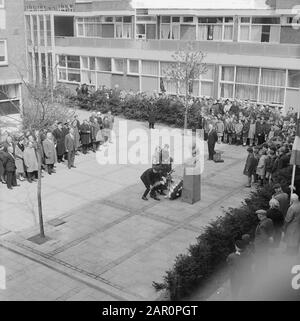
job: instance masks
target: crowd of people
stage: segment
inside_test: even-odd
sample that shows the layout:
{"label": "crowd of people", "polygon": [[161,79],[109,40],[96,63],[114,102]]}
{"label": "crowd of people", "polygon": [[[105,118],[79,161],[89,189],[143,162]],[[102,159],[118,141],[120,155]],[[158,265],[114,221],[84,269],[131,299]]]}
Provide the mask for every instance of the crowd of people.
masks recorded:
{"label": "crowd of people", "polygon": [[228,256],[227,261],[230,271],[230,277],[232,297],[236,299],[249,295],[251,291],[255,277],[261,280],[260,276],[266,277],[269,273],[268,272],[272,255],[276,255],[276,252],[280,251],[281,242],[285,242],[284,252],[288,257],[297,256],[299,252],[300,240],[300,202],[297,194],[292,194],[290,198],[287,193],[284,193],[280,184],[274,184],[274,193],[269,202],[269,210],[258,209],[256,212],[259,222],[256,228],[253,243],[249,234],[244,234],[241,239],[235,241],[235,251]]}
{"label": "crowd of people", "polygon": [[12,136],[8,132],[0,144],[0,179],[2,183],[7,185],[8,189],[19,186],[18,181],[22,181],[27,180],[30,184],[38,179],[39,164],[41,164],[41,170],[48,172],[49,176],[55,173],[55,164],[66,162],[69,169],[75,168],[74,160],[79,151],[86,155],[89,151],[96,152],[100,145],[112,143],[111,133],[114,125],[114,117],[109,110],[106,116],[99,113],[93,112],[89,118],[80,123],[77,114],[73,119],[62,122],[55,121],[51,128],[31,131],[19,132]]}

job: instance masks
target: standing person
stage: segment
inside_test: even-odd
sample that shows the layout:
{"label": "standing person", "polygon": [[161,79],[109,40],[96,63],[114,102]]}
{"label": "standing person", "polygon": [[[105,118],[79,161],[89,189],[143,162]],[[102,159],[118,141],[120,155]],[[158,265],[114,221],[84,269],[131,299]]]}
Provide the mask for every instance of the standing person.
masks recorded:
{"label": "standing person", "polygon": [[76,151],[75,154],[78,154],[78,150],[80,146],[80,137],[79,130],[80,122],[78,127],[78,123],[76,119],[74,119],[71,124],[70,129],[72,128],[74,132],[75,148]]}
{"label": "standing person", "polygon": [[260,157],[257,166],[256,173],[259,180],[260,187],[261,186],[263,186],[265,182],[266,166],[267,154],[266,150],[263,150],[263,148],[260,152]]}
{"label": "standing person", "polygon": [[108,141],[110,136],[110,124],[107,116],[106,115],[103,119],[103,129],[102,131],[104,139],[104,140],[105,145]]}
{"label": "standing person", "polygon": [[66,135],[65,140],[65,147],[67,154],[68,167],[69,169],[73,168],[77,168],[74,165],[76,149],[76,143],[75,139],[74,130],[73,128],[70,128],[69,133]]}
{"label": "standing person", "polygon": [[16,169],[15,158],[13,154],[13,149],[6,145],[3,150],[5,154],[4,164],[4,168],[6,173],[6,178],[7,188],[9,189],[13,189],[13,186],[21,186],[17,184],[16,175]]}
{"label": "standing person", "polygon": [[63,130],[63,126],[61,122],[58,122],[57,127],[52,133],[55,140],[56,146],[56,150],[58,163],[63,162],[64,162],[63,157],[65,153],[65,146],[64,142],[65,134]]}
{"label": "standing person", "polygon": [[243,142],[243,146],[246,146],[247,145],[248,135],[249,135],[250,123],[248,120],[249,119],[244,119],[242,133]]}
{"label": "standing person", "polygon": [[92,151],[95,152],[96,152],[97,148],[99,144],[99,141],[97,141],[97,136],[98,132],[100,129],[100,127],[98,123],[96,118],[92,118],[90,122],[91,135],[90,138],[91,136]]}
{"label": "standing person", "polygon": [[235,300],[239,299],[244,293],[246,289],[246,284],[251,272],[251,258],[245,250],[247,244],[242,240],[237,240],[235,244],[235,251],[228,256],[226,260],[230,270],[230,283],[232,299]]}
{"label": "standing person", "polygon": [[6,153],[2,150],[4,149],[4,145],[2,144],[0,144],[0,181],[2,184],[6,184],[5,177],[5,172],[4,163],[6,155]]}
{"label": "standing person", "polygon": [[109,143],[112,143],[112,132],[114,124],[114,117],[111,112],[110,110],[108,113],[107,119],[108,117],[109,129]]}
{"label": "standing person", "polygon": [[258,146],[264,143],[265,141],[265,127],[263,118],[258,118],[256,124],[256,129],[255,134]]}
{"label": "standing person", "polygon": [[244,171],[244,176],[245,174],[248,178],[248,184],[245,186],[247,187],[251,187],[252,179],[256,172],[257,160],[254,155],[254,152],[252,147],[248,147],[247,149],[248,155],[245,166]]}
{"label": "standing person", "polygon": [[214,129],[212,124],[209,124],[208,141],[208,150],[209,156],[208,160],[213,160],[213,157],[215,153],[215,145],[218,139],[217,133],[216,133],[215,129]]}
{"label": "standing person", "polygon": [[[67,120],[66,124],[65,122],[62,129],[63,133],[63,139],[65,142],[65,138],[68,133],[69,133],[70,125],[70,120]],[[67,154],[65,148],[64,151],[64,155],[63,159],[66,160],[67,160]]]}
{"label": "standing person", "polygon": [[36,152],[33,144],[30,140],[24,150],[24,162],[26,167],[27,173],[27,178],[29,183],[33,183],[31,182],[34,181],[38,178],[38,162]]}
{"label": "standing person", "polygon": [[268,266],[268,257],[271,246],[273,242],[274,227],[273,223],[271,219],[267,217],[267,212],[264,210],[257,210],[256,213],[258,217],[259,221],[255,231],[255,235],[254,246],[255,244],[256,267],[257,273],[261,274]]}
{"label": "standing person", "polygon": [[140,177],[146,188],[146,189],[142,197],[142,199],[146,201],[148,200],[147,197],[147,196],[150,191],[150,197],[158,201],[161,200],[157,197],[156,192],[156,188],[159,186],[156,186],[160,179],[159,171],[154,167],[155,168],[150,168],[145,171]]}
{"label": "standing person", "polygon": [[224,130],[225,128],[224,123],[219,116],[217,123],[216,122],[216,127],[218,139],[218,143],[219,145],[222,141],[222,139],[224,134]]}
{"label": "standing person", "polygon": [[148,119],[149,125],[149,129],[154,129],[154,127],[156,119],[156,114],[154,108],[154,107],[151,103],[151,107],[149,109]]}
{"label": "standing person", "polygon": [[19,181],[24,181],[25,170],[24,165],[24,148],[25,150],[24,143],[24,137],[22,136],[21,135],[18,139],[16,144],[15,145],[14,152],[16,167],[16,173],[17,179],[21,180]]}
{"label": "standing person", "polygon": [[90,127],[87,120],[84,120],[82,125],[80,127],[80,132],[82,148],[83,154],[87,154],[88,152],[88,147],[90,143]]}
{"label": "standing person", "polygon": [[243,128],[243,124],[241,119],[239,119],[237,123],[235,125],[236,142],[236,145],[240,145],[242,142],[242,136]]}
{"label": "standing person", "polygon": [[289,199],[289,197],[287,193],[283,192],[281,185],[278,183],[276,183],[273,188],[275,193],[271,196],[274,198],[279,202],[279,208],[285,218],[290,204]]}
{"label": "standing person", "polygon": [[56,163],[57,159],[56,149],[53,141],[52,134],[51,132],[48,132],[46,136],[46,139],[42,142],[45,156],[45,163],[47,166],[48,174],[50,175],[53,173],[55,173],[54,168],[54,164]]}
{"label": "standing person", "polygon": [[96,116],[98,124],[99,124],[101,130],[102,128],[102,121],[103,123],[101,112],[99,112],[101,111],[97,112],[97,116]]}
{"label": "standing person", "polygon": [[253,147],[255,137],[256,129],[256,124],[254,119],[252,118],[250,121],[248,134],[249,144],[250,147]]}
{"label": "standing person", "polygon": [[286,253],[289,255],[297,255],[299,251],[300,239],[300,205],[299,198],[297,194],[291,194],[291,204],[287,212],[287,214],[285,218],[284,229],[285,234],[284,236],[284,240],[286,243]]}
{"label": "standing person", "polygon": [[267,211],[267,218],[269,218],[272,220],[274,227],[273,242],[273,246],[278,249],[281,240],[283,224],[284,224],[284,217],[282,213],[279,208],[279,203],[275,198],[271,198],[270,202],[269,203],[270,208]]}
{"label": "standing person", "polygon": [[273,149],[269,149],[268,152],[266,161],[265,165],[266,173],[266,180],[270,185],[272,181],[272,178],[273,168],[276,156],[275,155],[275,151]]}

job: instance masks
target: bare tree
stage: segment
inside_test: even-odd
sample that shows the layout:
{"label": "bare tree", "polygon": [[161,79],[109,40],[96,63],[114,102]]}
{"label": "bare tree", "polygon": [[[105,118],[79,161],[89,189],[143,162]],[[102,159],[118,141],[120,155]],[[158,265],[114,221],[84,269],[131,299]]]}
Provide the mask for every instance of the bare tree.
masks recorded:
{"label": "bare tree", "polygon": [[207,65],[204,61],[205,55],[202,51],[195,51],[193,43],[187,43],[186,49],[177,51],[172,55],[173,61],[164,72],[165,78],[169,81],[175,81],[177,88],[177,94],[179,88],[183,86],[185,93],[184,106],[185,104],[184,121],[184,129],[187,129],[187,124],[189,104],[189,99],[192,93],[193,85],[194,81],[199,80],[200,75],[207,72]]}

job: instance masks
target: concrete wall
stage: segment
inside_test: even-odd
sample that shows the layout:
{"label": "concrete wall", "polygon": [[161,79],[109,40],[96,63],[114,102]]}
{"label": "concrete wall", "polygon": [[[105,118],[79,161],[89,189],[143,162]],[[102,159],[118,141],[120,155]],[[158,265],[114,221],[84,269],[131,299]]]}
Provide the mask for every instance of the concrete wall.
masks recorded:
{"label": "concrete wall", "polygon": [[7,39],[8,66],[0,66],[0,84],[15,82],[20,81],[20,76],[18,73],[18,71],[27,76],[26,59],[25,39],[24,24],[24,9],[23,0],[15,0],[11,1],[5,1],[6,19],[6,29],[0,29],[0,39]]}

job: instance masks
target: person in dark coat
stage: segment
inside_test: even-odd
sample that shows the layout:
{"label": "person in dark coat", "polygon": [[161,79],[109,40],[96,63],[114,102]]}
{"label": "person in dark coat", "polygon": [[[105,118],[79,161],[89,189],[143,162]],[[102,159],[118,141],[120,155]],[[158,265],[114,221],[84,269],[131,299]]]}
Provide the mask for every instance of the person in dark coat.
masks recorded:
{"label": "person in dark coat", "polygon": [[149,124],[149,129],[154,129],[154,127],[156,119],[155,111],[153,106],[151,106],[151,108],[149,110],[148,120]]}
{"label": "person in dark coat", "polygon": [[256,123],[256,129],[255,136],[256,134],[257,144],[259,145],[263,144],[265,141],[265,127],[264,120],[262,119],[258,119],[258,121]]}
{"label": "person in dark coat", "polygon": [[248,147],[247,152],[248,152],[248,156],[246,162],[244,170],[244,176],[245,174],[248,178],[248,185],[247,183],[246,187],[251,187],[252,179],[252,177],[256,174],[256,170],[258,162],[257,158],[255,157],[254,152],[252,147]]}
{"label": "person in dark coat", "polygon": [[215,145],[218,139],[217,133],[215,129],[214,129],[212,124],[209,124],[208,141],[207,139],[208,146],[208,150],[209,156],[208,160],[213,160],[213,157],[215,153]]}
{"label": "person in dark coat", "polygon": [[68,167],[69,169],[73,168],[77,168],[74,165],[76,149],[76,143],[74,133],[74,129],[72,128],[70,128],[69,133],[66,135],[65,140],[65,148],[67,153]]}
{"label": "person in dark coat", "polygon": [[53,141],[52,134],[51,132],[48,132],[46,136],[46,139],[42,142],[45,158],[45,163],[47,166],[49,176],[50,174],[55,173],[54,166],[55,162],[56,164],[57,158],[56,149]]}
{"label": "person in dark coat", "polygon": [[90,143],[90,134],[91,132],[90,127],[87,120],[84,120],[83,124],[80,127],[80,134],[83,154],[87,154],[88,152],[88,147]]}
{"label": "person in dark coat", "polygon": [[59,122],[56,129],[52,133],[55,140],[56,146],[57,157],[58,163],[63,162],[64,162],[63,157],[65,153],[65,141],[64,143],[65,136],[65,132],[63,129],[62,123],[60,122]]}
{"label": "person in dark coat", "polygon": [[16,175],[16,169],[15,158],[12,153],[6,145],[3,150],[4,154],[5,152],[4,159],[4,167],[6,174],[6,181],[8,189],[13,189],[13,186],[19,186],[21,185],[17,184]]}
{"label": "person in dark coat", "polygon": [[274,198],[272,198],[269,203],[270,207],[267,212],[267,218],[269,218],[272,220],[274,227],[274,232],[273,237],[274,241],[273,242],[273,246],[278,249],[281,240],[284,222],[284,217],[282,213],[279,208],[280,208],[280,205],[278,201]]}
{"label": "person in dark coat", "polygon": [[3,143],[0,147],[0,182],[3,182],[1,183],[6,184],[5,177],[5,173],[4,162],[6,153],[2,150],[4,149]]}
{"label": "person in dark coat", "polygon": [[146,188],[146,189],[142,197],[143,200],[148,200],[147,197],[147,196],[150,191],[150,197],[154,199],[159,201],[160,200],[157,196],[156,193],[156,189],[160,180],[160,177],[159,170],[155,168],[149,168],[140,176],[142,177],[140,177]]}
{"label": "person in dark coat", "polygon": [[[65,138],[68,134],[71,126],[69,125],[71,125],[69,120],[65,123],[64,124],[62,129],[63,133],[63,139],[65,142]],[[64,155],[63,159],[65,160],[68,160],[68,156],[66,151],[64,148],[65,153],[64,151]]]}

